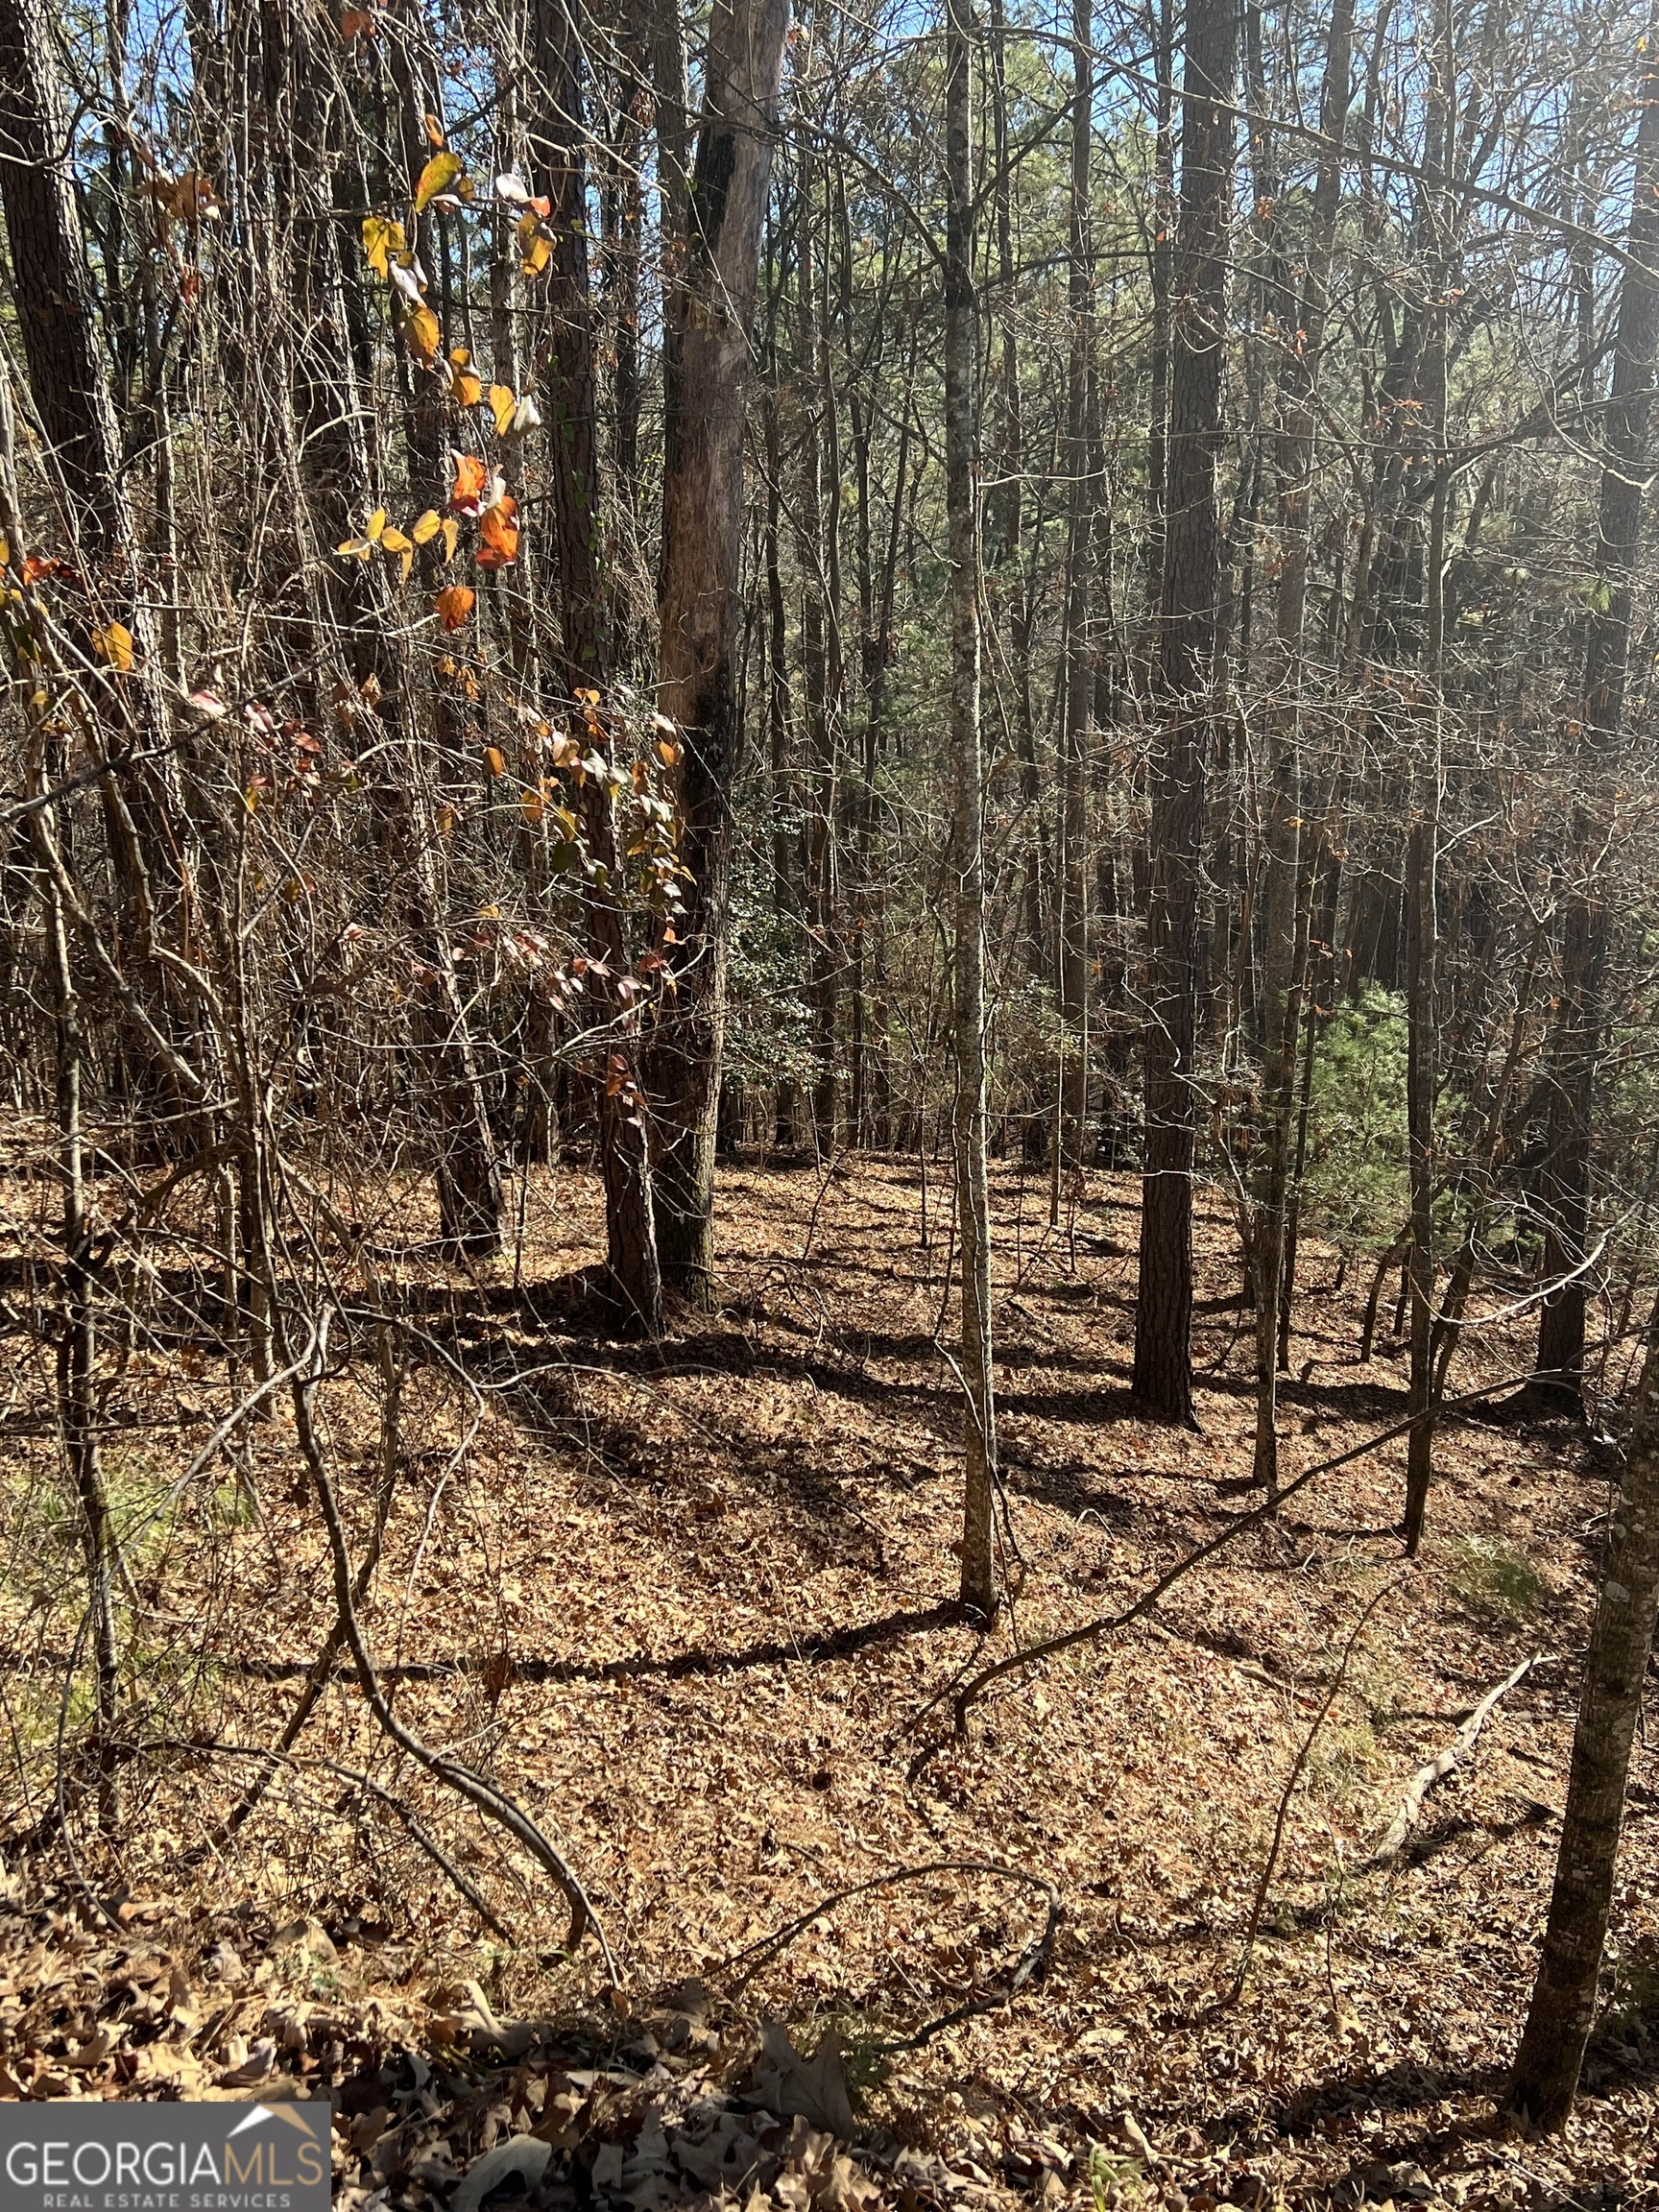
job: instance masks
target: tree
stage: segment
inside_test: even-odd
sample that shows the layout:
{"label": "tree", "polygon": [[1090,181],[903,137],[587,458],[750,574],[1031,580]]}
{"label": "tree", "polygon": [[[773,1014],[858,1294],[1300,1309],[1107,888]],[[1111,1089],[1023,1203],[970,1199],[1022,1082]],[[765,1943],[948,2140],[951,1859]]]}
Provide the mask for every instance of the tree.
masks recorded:
{"label": "tree", "polygon": [[[540,100],[529,132],[532,173],[548,204],[549,422],[564,673],[565,687],[591,709],[610,674],[601,575],[601,508],[592,297],[587,242],[588,174],[579,34],[572,0],[532,0],[531,34]],[[661,1274],[658,1250],[649,1118],[637,1064],[637,1015],[630,998],[632,959],[623,903],[624,854],[617,849],[613,771],[601,716],[589,711],[584,720],[602,764],[584,776],[581,791],[589,862],[589,926],[597,962],[588,973],[605,1020],[605,1061],[598,1087],[599,1152],[606,1195],[607,1270],[612,1293],[635,1326],[654,1336],[661,1328]]]}
{"label": "tree", "polygon": [[711,17],[703,107],[690,191],[685,272],[672,307],[675,372],[665,430],[659,706],[682,733],[678,794],[687,897],[670,959],[674,996],[648,1055],[647,1075],[659,1130],[657,1171],[658,1238],[664,1280],[698,1304],[713,1300],[713,1166],[729,957],[733,785],[742,748],[735,668],[743,521],[743,434],[753,317],[788,0],[717,0]]}
{"label": "tree", "polygon": [[1588,772],[1573,813],[1566,858],[1570,878],[1563,928],[1558,1016],[1551,1052],[1549,1129],[1541,1196],[1545,1222],[1544,1273],[1550,1287],[1541,1309],[1532,1399],[1548,1407],[1581,1412],[1583,1398],[1594,1104],[1603,1030],[1610,918],[1598,854],[1611,829],[1625,698],[1645,487],[1653,467],[1652,415],[1659,322],[1659,39],[1658,21],[1645,38],[1627,256],[1623,263],[1611,385],[1605,411],[1594,581],[1589,596],[1584,657],[1582,718]]}
{"label": "tree", "polygon": [[1652,1642],[1659,1589],[1659,1310],[1656,1306],[1648,1327],[1647,1356],[1634,1402],[1620,1490],[1610,1509],[1599,1597],[1588,1646],[1557,1864],[1537,1979],[1507,2092],[1508,2108],[1540,2128],[1560,2128],[1570,2114],[1595,2015],[1599,1979],[1609,1921],[1630,1757]]}
{"label": "tree", "polygon": [[1169,327],[1169,406],[1157,685],[1163,714],[1159,753],[1153,766],[1152,861],[1148,930],[1149,1013],[1145,1047],[1145,1152],[1133,1386],[1137,1398],[1160,1419],[1191,1423],[1192,1198],[1199,875],[1220,549],[1218,479],[1236,119],[1231,106],[1238,45],[1238,0],[1194,0],[1189,13],[1182,93],[1182,167]]}
{"label": "tree", "polygon": [[996,1603],[992,1551],[995,1434],[989,1272],[990,1227],[986,1156],[986,1027],[978,546],[975,503],[974,359],[977,312],[974,277],[976,228],[973,144],[973,65],[975,33],[971,0],[948,0],[945,60],[946,94],[945,423],[950,622],[950,756],[953,795],[951,862],[954,884],[955,1177],[957,1236],[961,1253],[960,1349],[964,1385],[965,1490],[960,1590],[963,1604],[988,1617]]}

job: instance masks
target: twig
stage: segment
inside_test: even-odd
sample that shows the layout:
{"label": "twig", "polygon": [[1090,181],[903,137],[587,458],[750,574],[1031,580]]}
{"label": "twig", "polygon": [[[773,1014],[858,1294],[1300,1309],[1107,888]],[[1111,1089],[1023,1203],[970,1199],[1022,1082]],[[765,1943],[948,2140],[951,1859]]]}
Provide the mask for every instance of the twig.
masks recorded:
{"label": "twig", "polygon": [[1393,1820],[1361,1870],[1372,1870],[1386,1864],[1399,1856],[1415,1823],[1427,1793],[1455,1769],[1475,1743],[1494,1707],[1533,1667],[1547,1663],[1545,1654],[1533,1654],[1525,1659],[1479,1701],[1452,1743],[1416,1772],[1406,1790]]}
{"label": "twig", "polygon": [[1400,1578],[1380,1588],[1362,1609],[1345,1646],[1338,1670],[1306,1734],[1281,1795],[1270,1846],[1255,1893],[1242,1952],[1233,1983],[1222,2007],[1237,2005],[1241,1996],[1264,1905],[1276,1867],[1289,1805],[1318,1733],[1345,1681],[1350,1661],[1363,1628],[1383,1599],[1401,1587]]}
{"label": "twig", "polygon": [[[511,1943],[515,1938],[468,1874],[452,1859],[412,1810],[394,1792],[364,1772],[324,1756],[300,1756],[276,1747],[246,1746],[214,1740],[162,1738],[124,1746],[133,1756],[166,1751],[254,1760],[267,1767],[283,1766],[298,1772],[312,1769],[330,1773],[375,1798],[397,1817],[414,1842],[434,1862],[491,1930]],[[232,1825],[228,1821],[221,1824],[222,1833]]]}
{"label": "twig", "polygon": [[962,1859],[942,1861],[889,1871],[819,1899],[803,1913],[733,1955],[722,1967],[710,1969],[716,1976],[747,1960],[755,1961],[731,1984],[732,1994],[743,1988],[772,1957],[826,1912],[871,1891],[947,1873],[985,1873],[1041,1890],[1047,1906],[1044,1929],[1037,1940],[1021,1955],[1004,1987],[968,2002],[911,2034],[875,2047],[882,2055],[916,2049],[963,2020],[997,2008],[1009,2001],[1046,1968],[1064,1911],[1055,1886],[1040,1874],[988,1861]]}
{"label": "twig", "polygon": [[[956,1691],[952,1699],[953,1734],[965,1734],[969,1709],[998,1677],[1085,1642],[1118,1632],[1152,1611],[1175,1583],[1245,1531],[1275,1515],[1286,1501],[1319,1477],[1359,1459],[1382,1445],[1410,1431],[1419,1416],[1408,1416],[1359,1443],[1310,1467],[1280,1488],[1275,1499],[1230,1519],[1223,1528],[1181,1559],[1119,1614],[1104,1615],[992,1663]],[[1442,1403],[1444,1413],[1492,1399],[1533,1378],[1536,1370],[1528,1369]],[[906,1777],[912,1781],[949,1738],[936,1738],[922,1748],[910,1764]],[[908,1724],[911,1729],[952,1694],[949,1685],[921,1706]]]}
{"label": "twig", "polygon": [[318,1495],[332,1557],[335,1600],[365,1698],[381,1729],[416,1762],[515,1837],[556,1881],[572,1909],[566,1946],[574,1952],[587,1929],[592,1929],[611,1987],[620,1986],[607,1936],[576,1872],[534,1820],[513,1799],[476,1770],[433,1751],[395,1715],[379,1679],[355,1607],[351,1566],[339,1506],[316,1430],[312,1401],[320,1382],[327,1334],[326,1312],[314,1336],[315,1351],[309,1373],[295,1378],[292,1388],[298,1440]]}

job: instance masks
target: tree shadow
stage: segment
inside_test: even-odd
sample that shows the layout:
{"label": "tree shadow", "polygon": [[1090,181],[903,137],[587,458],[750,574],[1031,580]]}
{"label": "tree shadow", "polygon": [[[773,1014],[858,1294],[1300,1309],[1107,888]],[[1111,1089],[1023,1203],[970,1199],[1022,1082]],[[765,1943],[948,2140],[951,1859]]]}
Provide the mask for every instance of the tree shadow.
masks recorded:
{"label": "tree shadow", "polygon": [[[926,1608],[902,1608],[869,1623],[851,1624],[802,1638],[773,1639],[728,1651],[697,1647],[663,1657],[641,1653],[604,1661],[515,1657],[507,1680],[539,1684],[659,1679],[712,1678],[764,1667],[830,1662],[961,1623],[960,1608],[952,1601],[941,1600]],[[493,1673],[500,1662],[493,1655],[440,1658],[385,1665],[376,1670],[382,1682],[416,1682]],[[310,1661],[231,1660],[224,1662],[224,1671],[243,1678],[273,1681],[303,1677],[309,1671]],[[342,1657],[336,1673],[350,1675],[351,1662]]]}

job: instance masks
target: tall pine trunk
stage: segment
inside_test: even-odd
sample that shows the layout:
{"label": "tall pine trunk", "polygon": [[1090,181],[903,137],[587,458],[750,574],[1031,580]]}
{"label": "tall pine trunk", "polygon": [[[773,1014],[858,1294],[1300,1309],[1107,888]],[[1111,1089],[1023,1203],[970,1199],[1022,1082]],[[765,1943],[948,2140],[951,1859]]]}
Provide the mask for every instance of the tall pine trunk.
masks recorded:
{"label": "tall pine trunk", "polygon": [[1191,0],[1182,91],[1183,133],[1180,219],[1171,280],[1166,524],[1157,684],[1164,709],[1162,750],[1154,765],[1152,864],[1149,908],[1150,1004],[1145,1051],[1145,1153],[1133,1387],[1147,1411],[1166,1420],[1191,1423],[1192,1196],[1199,875],[1205,780],[1214,713],[1212,683],[1220,546],[1218,471],[1236,123],[1231,108],[1239,29],[1237,0]]}
{"label": "tall pine trunk", "polygon": [[1341,191],[1340,141],[1349,100],[1355,0],[1333,0],[1320,111],[1324,140],[1315,178],[1310,232],[1297,325],[1278,370],[1281,412],[1276,453],[1280,566],[1273,675],[1282,702],[1269,706],[1270,793],[1263,859],[1267,877],[1264,929],[1262,1108],[1264,1159],[1258,1181],[1252,1254],[1256,1295],[1257,1414],[1253,1478],[1275,1495],[1278,1479],[1277,1396],[1279,1315],[1285,1287],[1290,1156],[1300,1021],[1307,975],[1310,883],[1296,896],[1303,868],[1302,733],[1311,486],[1314,458],[1313,398],[1323,351],[1330,276]]}

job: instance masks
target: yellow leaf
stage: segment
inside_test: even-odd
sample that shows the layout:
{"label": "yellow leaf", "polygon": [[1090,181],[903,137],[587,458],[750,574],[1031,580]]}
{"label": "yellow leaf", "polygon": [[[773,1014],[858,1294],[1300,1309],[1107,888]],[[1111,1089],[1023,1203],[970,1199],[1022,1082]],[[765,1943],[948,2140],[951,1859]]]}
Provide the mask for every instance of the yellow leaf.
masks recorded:
{"label": "yellow leaf", "polygon": [[354,557],[365,560],[369,558],[373,549],[371,541],[367,538],[350,540],[341,542],[336,548],[338,555]]}
{"label": "yellow leaf", "polygon": [[441,518],[435,510],[427,509],[412,525],[411,536],[415,544],[423,545],[438,534],[441,527]]}
{"label": "yellow leaf", "polygon": [[0,533],[0,569],[11,565],[11,551],[9,541],[4,535]]}
{"label": "yellow leaf", "polygon": [[445,517],[441,524],[445,545],[445,559],[452,559],[458,542],[459,533],[459,521],[454,517]]}
{"label": "yellow leaf", "polygon": [[387,521],[387,510],[378,507],[371,516],[367,525],[366,535],[373,543],[380,542]]}
{"label": "yellow leaf", "polygon": [[505,773],[505,764],[504,756],[498,748],[493,746],[485,748],[485,760],[488,771],[492,778],[498,778]]}
{"label": "yellow leaf", "polygon": [[413,549],[407,549],[402,553],[400,565],[401,569],[401,581],[406,584],[411,574],[413,563]]}
{"label": "yellow leaf", "polygon": [[394,526],[383,528],[377,541],[382,550],[390,554],[408,553],[411,549],[413,541],[400,530]]}
{"label": "yellow leaf", "polygon": [[444,145],[444,134],[443,128],[438,118],[428,111],[424,116],[424,127],[429,143],[436,148],[442,149]]}
{"label": "yellow leaf", "polygon": [[434,154],[422,169],[414,194],[414,209],[417,214],[423,212],[435,197],[446,190],[461,173],[463,164],[460,156],[451,151],[445,150]]}
{"label": "yellow leaf", "polygon": [[378,216],[371,215],[363,218],[362,234],[366,254],[372,268],[383,278],[388,278],[391,255],[404,253],[407,250],[404,232],[401,224]]}
{"label": "yellow leaf", "polygon": [[130,671],[133,665],[133,641],[130,629],[118,622],[114,622],[94,633],[94,644],[101,659],[113,669],[123,672]]}
{"label": "yellow leaf", "polygon": [[430,307],[423,303],[411,309],[405,318],[404,328],[412,348],[423,364],[430,366],[436,362],[440,351],[442,332],[437,316]]}
{"label": "yellow leaf", "polygon": [[526,823],[533,827],[540,825],[546,807],[543,793],[539,789],[527,789],[521,794],[520,803],[521,812]]}
{"label": "yellow leaf", "polygon": [[505,437],[512,423],[517,403],[517,396],[508,386],[493,384],[490,387],[489,396],[497,437]]}
{"label": "yellow leaf", "polygon": [[456,402],[465,407],[471,407],[479,403],[483,394],[482,380],[475,371],[463,366],[452,366],[449,373],[450,394]]}
{"label": "yellow leaf", "polygon": [[533,277],[540,276],[545,269],[550,261],[551,250],[549,243],[545,238],[537,235],[523,252],[521,266],[524,275]]}

